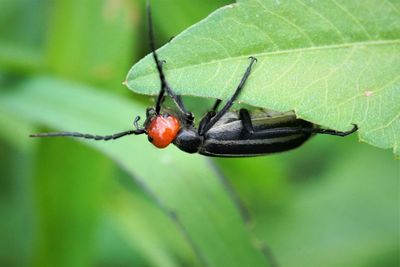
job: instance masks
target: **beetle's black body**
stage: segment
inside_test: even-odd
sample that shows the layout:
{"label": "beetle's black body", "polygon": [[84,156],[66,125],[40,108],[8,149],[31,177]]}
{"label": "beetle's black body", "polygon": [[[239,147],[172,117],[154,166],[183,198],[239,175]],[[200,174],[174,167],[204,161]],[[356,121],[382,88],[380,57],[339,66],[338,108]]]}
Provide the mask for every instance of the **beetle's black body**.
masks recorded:
{"label": "beetle's black body", "polygon": [[191,127],[182,129],[174,141],[175,145],[182,150],[189,153],[199,153],[206,156],[223,157],[246,157],[263,155],[277,152],[286,151],[298,147],[311,137],[315,127],[312,123],[296,118],[294,112],[281,113],[265,111],[258,111],[250,114],[250,117],[254,131],[250,131],[244,127],[243,122],[238,112],[228,112],[208,131],[202,137],[195,128]]}
{"label": "beetle's black body", "polygon": [[204,135],[204,142],[198,153],[209,156],[241,157],[265,155],[271,153],[285,151],[298,147],[311,137],[311,132],[303,132],[291,133],[290,129],[309,129],[313,128],[313,124],[295,118],[294,114],[277,114],[271,118],[266,112],[264,117],[251,117],[251,121],[255,132],[250,132],[244,127],[241,119],[237,115],[239,114],[230,112],[221,118],[220,123],[217,124]]}
{"label": "beetle's black body", "polygon": [[[257,59],[250,56],[250,62],[238,86],[231,97],[219,111],[218,107],[222,104],[220,99],[216,101],[211,111],[207,112],[200,122],[198,128],[195,127],[193,114],[186,109],[180,96],[175,94],[168,83],[163,70],[164,62],[159,59],[155,49],[150,8],[148,7],[149,36],[152,53],[160,78],[161,86],[155,107],[149,108],[146,114],[147,118],[142,128],[138,127],[139,116],[135,117],[134,124],[136,129],[105,136],[85,134],[73,132],[49,133],[30,135],[34,137],[67,136],[98,140],[114,140],[129,135],[149,134],[148,128],[153,119],[164,116],[165,117],[171,116],[168,112],[162,111],[162,104],[166,95],[170,97],[176,105],[181,128],[172,142],[180,149],[189,153],[199,153],[206,156],[221,157],[243,157],[256,156],[285,151],[298,147],[316,133],[340,136],[346,136],[358,130],[356,124],[350,131],[342,132],[326,129],[322,129],[311,123],[297,118],[293,112],[282,113],[267,111],[262,111],[251,113],[245,109],[235,112],[229,111],[234,102],[238,97],[246,82]],[[150,135],[148,139],[152,142]]]}

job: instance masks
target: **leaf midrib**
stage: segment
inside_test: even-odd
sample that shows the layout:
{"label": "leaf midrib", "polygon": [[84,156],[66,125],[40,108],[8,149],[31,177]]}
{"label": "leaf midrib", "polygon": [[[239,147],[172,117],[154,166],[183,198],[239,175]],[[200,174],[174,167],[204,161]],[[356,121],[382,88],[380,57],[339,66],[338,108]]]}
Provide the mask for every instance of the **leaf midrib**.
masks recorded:
{"label": "leaf midrib", "polygon": [[[261,57],[278,55],[287,54],[292,54],[305,52],[305,53],[313,51],[333,49],[348,48],[353,48],[369,46],[382,45],[400,44],[400,39],[395,39],[393,40],[380,40],[357,42],[345,43],[334,45],[312,46],[314,47],[301,48],[277,51],[256,53],[248,55],[243,55],[231,57],[227,57],[222,59],[218,59],[205,62],[202,62],[197,64],[185,65],[181,67],[177,67],[168,69],[166,69],[166,72],[173,70],[179,70],[193,67],[210,65],[212,64],[219,63],[236,59],[238,60],[242,59],[246,59],[252,56],[261,56]],[[141,75],[141,77],[154,76],[154,72],[149,74]]]}

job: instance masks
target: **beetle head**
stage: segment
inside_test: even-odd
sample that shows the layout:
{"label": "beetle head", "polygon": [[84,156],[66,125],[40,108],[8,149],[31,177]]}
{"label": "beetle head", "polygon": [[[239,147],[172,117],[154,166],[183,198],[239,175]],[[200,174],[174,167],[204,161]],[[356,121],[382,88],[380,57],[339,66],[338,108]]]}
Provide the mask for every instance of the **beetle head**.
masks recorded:
{"label": "beetle head", "polygon": [[168,146],[176,137],[181,127],[179,120],[174,116],[166,112],[161,114],[157,114],[156,110],[152,107],[146,110],[146,120],[144,124],[144,127],[148,136],[149,141],[158,148],[164,148]]}

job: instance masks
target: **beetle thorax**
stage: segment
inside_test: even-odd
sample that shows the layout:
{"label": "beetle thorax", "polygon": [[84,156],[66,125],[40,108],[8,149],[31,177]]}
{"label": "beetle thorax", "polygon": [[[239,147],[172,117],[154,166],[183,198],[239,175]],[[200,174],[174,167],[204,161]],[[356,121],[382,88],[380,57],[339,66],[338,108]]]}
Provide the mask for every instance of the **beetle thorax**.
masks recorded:
{"label": "beetle thorax", "polygon": [[190,128],[182,128],[173,142],[179,149],[188,153],[197,153],[199,150],[203,142],[203,137],[198,134],[196,130],[192,127],[188,127]]}

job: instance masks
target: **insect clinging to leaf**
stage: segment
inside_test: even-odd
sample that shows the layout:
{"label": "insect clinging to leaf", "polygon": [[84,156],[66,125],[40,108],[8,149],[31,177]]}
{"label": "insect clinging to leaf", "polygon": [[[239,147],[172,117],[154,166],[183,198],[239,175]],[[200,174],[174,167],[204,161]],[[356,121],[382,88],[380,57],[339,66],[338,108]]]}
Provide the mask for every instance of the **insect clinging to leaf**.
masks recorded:
{"label": "insect clinging to leaf", "polygon": [[[111,135],[101,135],[85,134],[77,132],[61,132],[33,134],[29,137],[72,137],[106,141],[118,139],[125,136],[146,134],[150,142],[158,148],[164,148],[172,143],[182,150],[189,153],[197,153],[208,156],[223,157],[243,157],[256,156],[285,151],[298,147],[315,134],[326,134],[338,136],[346,136],[358,130],[357,124],[351,130],[343,132],[322,128],[310,122],[297,118],[293,111],[284,113],[268,111],[251,112],[243,108],[238,111],[230,111],[231,107],[240,94],[251,74],[252,69],[258,60],[254,57],[249,57],[249,62],[239,84],[225,104],[220,108],[222,100],[217,99],[211,109],[205,114],[196,128],[194,115],[186,108],[180,95],[176,94],[169,84],[163,70],[164,61],[160,60],[159,56],[155,49],[155,44],[150,6],[148,4],[147,8],[148,28],[151,52],[159,75],[160,83],[160,90],[154,107],[147,108],[146,119],[141,128],[138,123],[141,117],[136,116],[133,123],[134,129],[116,133]],[[176,107],[176,111],[172,112],[163,108],[163,103],[166,97],[171,98]]]}

